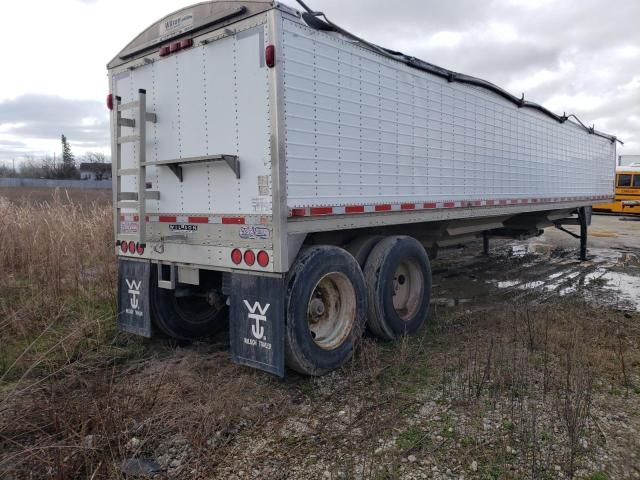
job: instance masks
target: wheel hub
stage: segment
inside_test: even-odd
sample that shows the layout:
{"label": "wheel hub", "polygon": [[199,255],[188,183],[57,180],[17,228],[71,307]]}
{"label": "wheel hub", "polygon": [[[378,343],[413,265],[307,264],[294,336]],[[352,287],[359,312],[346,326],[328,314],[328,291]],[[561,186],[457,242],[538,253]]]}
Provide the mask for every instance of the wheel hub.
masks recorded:
{"label": "wheel hub", "polygon": [[323,277],[315,286],[308,303],[307,314],[308,326],[312,337],[317,345],[324,350],[333,350],[339,347],[352,332],[356,316],[356,305],[355,290],[346,275],[335,271]]}
{"label": "wheel hub", "polygon": [[412,259],[408,259],[401,262],[396,269],[394,276],[393,287],[393,302],[394,308],[403,321],[410,321],[417,312],[421,302],[421,298],[424,291],[424,279],[418,264]]}

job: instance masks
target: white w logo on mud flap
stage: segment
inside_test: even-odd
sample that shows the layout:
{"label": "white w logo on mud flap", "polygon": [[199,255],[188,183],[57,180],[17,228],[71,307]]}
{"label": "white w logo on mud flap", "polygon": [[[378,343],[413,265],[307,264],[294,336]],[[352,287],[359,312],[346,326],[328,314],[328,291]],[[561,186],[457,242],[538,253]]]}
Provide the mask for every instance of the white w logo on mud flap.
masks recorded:
{"label": "white w logo on mud flap", "polygon": [[139,298],[141,287],[142,281],[132,281],[125,279],[128,288],[128,292],[131,297],[130,298],[131,307],[135,310],[138,310],[139,306]]}
{"label": "white w logo on mud flap", "polygon": [[[258,340],[263,340],[265,332],[264,327],[259,323],[267,320],[266,314],[271,304],[268,304],[263,308],[259,302],[254,303],[253,308],[247,300],[244,300],[244,303],[249,312],[248,318],[255,321],[251,328],[253,336]],[[255,313],[259,311],[259,314]]]}

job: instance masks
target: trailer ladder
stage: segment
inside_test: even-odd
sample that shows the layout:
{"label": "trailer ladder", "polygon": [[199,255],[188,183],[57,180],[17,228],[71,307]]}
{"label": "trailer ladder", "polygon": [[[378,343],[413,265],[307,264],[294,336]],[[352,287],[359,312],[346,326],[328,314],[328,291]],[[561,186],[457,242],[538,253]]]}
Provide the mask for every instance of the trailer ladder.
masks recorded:
{"label": "trailer ladder", "polygon": [[[146,93],[145,89],[140,89],[138,101],[122,104],[120,97],[116,97],[116,123],[114,168],[116,173],[115,177],[114,222],[117,240],[122,240],[126,238],[134,240],[144,247],[146,243],[146,199],[159,200],[159,191],[147,191],[146,178],[146,127],[147,122],[157,123],[157,114],[147,112],[146,99]],[[121,163],[121,146],[125,143],[138,143],[138,163],[137,168],[123,169]],[[121,233],[121,213],[123,209],[134,209],[137,213],[137,233]],[[137,176],[137,192],[121,192],[121,179],[125,176]],[[138,109],[137,119],[123,118],[122,112]],[[137,134],[122,136],[122,127],[137,128]]]}

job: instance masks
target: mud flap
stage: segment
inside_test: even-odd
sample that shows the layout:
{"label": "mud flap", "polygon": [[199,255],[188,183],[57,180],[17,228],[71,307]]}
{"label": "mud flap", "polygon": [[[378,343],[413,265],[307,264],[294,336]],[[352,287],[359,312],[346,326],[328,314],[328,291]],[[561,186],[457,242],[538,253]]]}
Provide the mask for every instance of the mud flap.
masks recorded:
{"label": "mud flap", "polygon": [[230,310],[230,339],[232,360],[236,363],[249,366],[284,378],[285,372],[285,326],[284,297],[285,293],[284,280],[280,278],[270,278],[251,275],[233,274]]}
{"label": "mud flap", "polygon": [[149,290],[150,286],[151,264],[148,262],[137,262],[120,259],[118,270],[118,310],[117,325],[120,330],[148,338],[152,335]]}

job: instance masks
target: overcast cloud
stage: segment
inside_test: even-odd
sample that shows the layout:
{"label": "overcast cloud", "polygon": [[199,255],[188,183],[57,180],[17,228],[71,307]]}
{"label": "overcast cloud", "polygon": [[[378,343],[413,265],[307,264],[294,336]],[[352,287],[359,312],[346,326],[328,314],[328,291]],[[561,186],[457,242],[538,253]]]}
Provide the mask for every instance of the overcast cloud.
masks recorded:
{"label": "overcast cloud", "polygon": [[[568,0],[450,0],[446,2],[427,0],[307,0],[311,7],[323,11],[335,22],[369,40],[451,69],[488,79],[517,95],[542,104],[559,113],[575,113],[598,129],[616,135],[627,143],[620,153],[640,153],[640,1]],[[0,77],[0,163],[32,153],[41,154],[59,150],[59,139],[62,132],[68,137],[75,152],[98,151],[108,152],[108,120],[104,103],[107,87],[105,64],[128,42],[151,23],[171,12],[196,1],[192,0],[24,0],[3,5],[3,17],[12,21],[4,23],[0,35],[6,69]]]}

